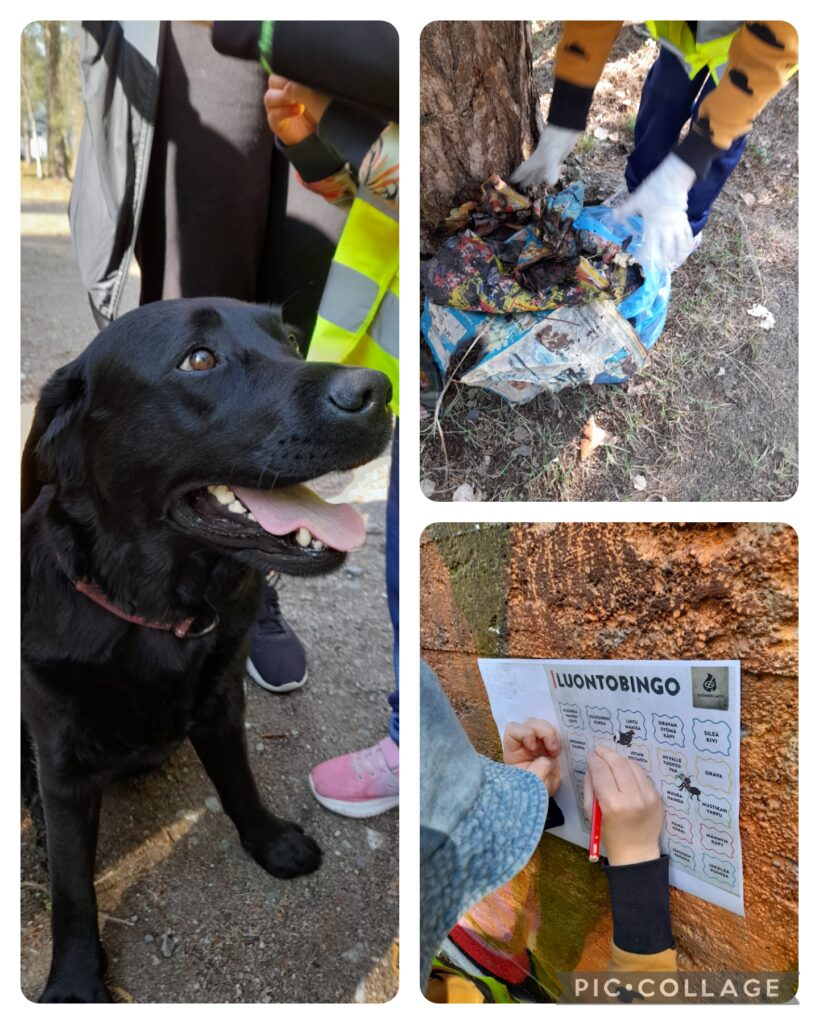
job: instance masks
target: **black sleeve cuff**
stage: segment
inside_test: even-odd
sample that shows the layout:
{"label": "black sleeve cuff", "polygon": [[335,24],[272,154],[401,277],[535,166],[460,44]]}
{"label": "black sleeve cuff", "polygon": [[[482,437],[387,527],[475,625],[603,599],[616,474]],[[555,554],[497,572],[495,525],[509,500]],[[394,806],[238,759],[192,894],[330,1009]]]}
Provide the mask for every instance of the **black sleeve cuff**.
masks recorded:
{"label": "black sleeve cuff", "polygon": [[547,122],[553,125],[582,132],[585,128],[595,88],[578,86],[560,79],[556,79],[554,85]]}
{"label": "black sleeve cuff", "polygon": [[697,128],[695,123],[691,128],[685,138],[674,149],[675,154],[694,170],[698,180],[703,180],[707,175],[714,159],[720,155],[724,155],[725,151],[717,147]]}
{"label": "black sleeve cuff", "polygon": [[552,796],[550,797],[547,812],[546,820],[544,826],[544,831],[561,826],[566,822],[562,811]]}
{"label": "black sleeve cuff", "polygon": [[319,181],[337,172],[343,167],[345,162],[342,157],[319,138],[316,133],[312,133],[301,142],[287,147],[276,138],[276,145],[280,152],[291,162],[305,182],[309,183]]}
{"label": "black sleeve cuff", "polygon": [[318,135],[323,142],[331,147],[356,169],[360,166],[368,151],[386,126],[387,122],[334,99],[327,108],[318,125]]}
{"label": "black sleeve cuff", "polygon": [[259,45],[261,35],[262,21],[214,21],[212,29],[212,44],[215,50],[224,55],[259,61],[260,56]]}
{"label": "black sleeve cuff", "polygon": [[640,954],[652,954],[674,947],[670,910],[668,883],[669,860],[666,855],[655,860],[622,866],[603,865],[609,884],[613,921],[613,941],[622,951]]}

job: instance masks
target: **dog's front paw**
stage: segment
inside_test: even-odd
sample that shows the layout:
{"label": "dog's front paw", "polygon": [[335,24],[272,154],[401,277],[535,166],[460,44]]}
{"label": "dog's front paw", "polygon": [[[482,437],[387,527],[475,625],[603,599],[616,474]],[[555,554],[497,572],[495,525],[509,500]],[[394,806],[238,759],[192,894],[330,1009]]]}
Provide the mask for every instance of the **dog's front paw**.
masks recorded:
{"label": "dog's front paw", "polygon": [[311,873],[321,865],[322,853],[318,844],[295,823],[273,819],[269,825],[242,836],[242,844],[260,866],[277,878],[291,878]]}
{"label": "dog's front paw", "polygon": [[39,1003],[110,1003],[114,1001],[104,982],[101,977],[92,976],[87,978],[63,978],[50,979],[39,999]]}

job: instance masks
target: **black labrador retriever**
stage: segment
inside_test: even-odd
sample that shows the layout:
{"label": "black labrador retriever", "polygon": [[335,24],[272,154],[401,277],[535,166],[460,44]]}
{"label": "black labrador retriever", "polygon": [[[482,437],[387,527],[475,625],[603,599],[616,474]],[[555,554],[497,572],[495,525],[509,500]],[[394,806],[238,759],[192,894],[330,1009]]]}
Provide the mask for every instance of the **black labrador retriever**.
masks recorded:
{"label": "black labrador retriever", "polygon": [[77,359],[57,372],[44,387],[23,456],[23,789],[37,826],[44,826],[51,885],[53,949],[51,970],[41,1002],[110,1002],[104,979],[106,959],[98,933],[94,865],[101,797],[106,783],[158,765],[189,736],[249,854],[268,872],[283,879],[309,873],[321,863],[321,850],[297,824],[278,818],[262,804],[249,767],[245,744],[243,678],[249,636],[266,571],[312,576],[334,570],[363,539],[364,523],[351,506],[326,504],[302,482],[333,470],[352,469],[381,453],[391,429],[389,381],[379,372],[304,361],[277,309],[220,299],[162,301],[133,311],[106,328]]}

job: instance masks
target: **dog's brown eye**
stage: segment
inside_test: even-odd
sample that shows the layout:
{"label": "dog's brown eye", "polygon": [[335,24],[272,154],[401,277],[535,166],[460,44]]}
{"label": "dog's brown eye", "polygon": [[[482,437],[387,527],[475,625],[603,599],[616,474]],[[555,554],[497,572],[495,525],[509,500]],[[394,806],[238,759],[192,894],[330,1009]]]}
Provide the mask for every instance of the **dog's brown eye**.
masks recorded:
{"label": "dog's brown eye", "polygon": [[202,348],[191,352],[180,365],[179,369],[193,371],[202,371],[212,369],[216,364],[216,357],[212,351]]}

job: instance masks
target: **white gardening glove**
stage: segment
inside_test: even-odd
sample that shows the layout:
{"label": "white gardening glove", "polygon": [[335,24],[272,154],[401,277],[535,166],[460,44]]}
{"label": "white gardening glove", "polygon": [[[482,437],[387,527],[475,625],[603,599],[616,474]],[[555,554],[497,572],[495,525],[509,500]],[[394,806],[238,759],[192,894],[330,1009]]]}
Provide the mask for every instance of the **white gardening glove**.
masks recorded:
{"label": "white gardening glove", "polygon": [[559,176],[562,163],[573,149],[580,134],[580,131],[547,124],[532,155],[515,170],[511,177],[512,182],[526,188],[532,187],[544,182],[550,186],[555,184]]}
{"label": "white gardening glove", "polygon": [[634,257],[643,265],[661,271],[673,271],[685,260],[693,248],[693,237],[687,215],[688,193],[696,179],[696,172],[674,153],[668,155],[626,200],[615,209],[619,220],[624,222],[629,216],[639,215],[643,220],[643,241]]}

